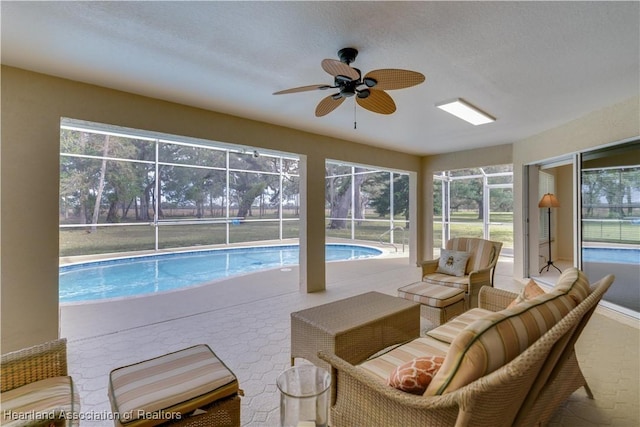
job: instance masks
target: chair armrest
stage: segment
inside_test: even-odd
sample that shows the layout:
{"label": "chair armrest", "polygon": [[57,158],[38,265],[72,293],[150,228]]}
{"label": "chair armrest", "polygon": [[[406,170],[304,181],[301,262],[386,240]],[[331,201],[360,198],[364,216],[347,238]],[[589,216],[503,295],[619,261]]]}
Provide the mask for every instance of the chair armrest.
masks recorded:
{"label": "chair armrest", "polygon": [[469,272],[469,277],[470,285],[481,282],[486,285],[491,286],[491,267],[487,268]]}
{"label": "chair armrest", "polygon": [[67,362],[66,339],[63,338],[42,344],[12,352],[2,355],[0,363],[1,392],[7,391],[34,382],[48,378],[68,375],[67,370]]}
{"label": "chair armrest", "polygon": [[424,275],[435,273],[437,269],[439,261],[439,258],[436,259],[423,261],[421,265],[422,267],[422,277],[426,276]]}
{"label": "chair armrest", "polygon": [[487,268],[469,272],[469,283],[470,291],[474,288],[478,288],[485,285],[488,286],[492,286],[491,277],[491,273],[492,269],[489,267]]}
{"label": "chair armrest", "polygon": [[499,311],[504,309],[516,298],[518,294],[506,290],[493,288],[494,287],[484,286],[480,289],[479,296],[478,307],[492,311]]}

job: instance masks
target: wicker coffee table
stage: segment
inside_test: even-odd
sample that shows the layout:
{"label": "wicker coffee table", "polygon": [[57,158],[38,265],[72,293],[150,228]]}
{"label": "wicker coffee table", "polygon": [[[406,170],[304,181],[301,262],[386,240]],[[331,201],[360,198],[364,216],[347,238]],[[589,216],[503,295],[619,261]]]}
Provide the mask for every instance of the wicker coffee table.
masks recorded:
{"label": "wicker coffee table", "polygon": [[328,370],[331,366],[318,358],[317,353],[321,350],[331,352],[352,364],[360,362],[382,348],[418,337],[420,326],[420,304],[399,298],[376,292],[370,292],[296,312],[291,313],[291,365],[293,366],[297,357],[303,358],[318,366]]}

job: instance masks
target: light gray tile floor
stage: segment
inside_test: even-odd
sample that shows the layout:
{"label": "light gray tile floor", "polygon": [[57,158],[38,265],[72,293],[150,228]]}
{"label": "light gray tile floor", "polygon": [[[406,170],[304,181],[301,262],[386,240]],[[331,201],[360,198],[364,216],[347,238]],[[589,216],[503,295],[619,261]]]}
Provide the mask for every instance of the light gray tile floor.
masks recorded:
{"label": "light gray tile floor", "polygon": [[[290,365],[290,313],[299,310],[372,290],[395,295],[397,287],[419,279],[420,271],[401,256],[386,259],[330,263],[327,268],[327,291],[309,294],[298,291],[298,268],[279,269],[247,275],[188,290],[178,291],[156,296],[101,303],[66,305],[61,308],[61,336],[68,338],[69,369],[79,389],[83,415],[99,419],[81,421],[81,427],[109,426],[114,424],[104,417],[111,411],[107,395],[109,373],[112,369],[200,343],[208,344],[236,375],[244,392],[241,416],[242,426],[277,426],[279,417],[279,398],[275,384],[276,376]],[[555,416],[552,425],[581,426],[610,425],[623,426],[640,425],[638,394],[639,364],[639,330],[637,324],[626,324],[596,312],[577,345],[578,357],[596,398],[592,400],[586,399],[582,390],[576,392]],[[496,275],[496,286],[513,290],[521,285],[512,279],[512,263],[510,258],[501,258]]]}

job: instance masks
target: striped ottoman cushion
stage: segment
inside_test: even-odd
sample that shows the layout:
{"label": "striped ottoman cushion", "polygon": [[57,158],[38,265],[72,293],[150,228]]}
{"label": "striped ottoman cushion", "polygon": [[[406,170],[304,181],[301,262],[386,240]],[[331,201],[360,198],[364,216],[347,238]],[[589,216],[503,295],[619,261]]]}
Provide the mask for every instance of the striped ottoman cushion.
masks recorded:
{"label": "striped ottoman cushion", "polygon": [[398,289],[398,296],[406,299],[433,307],[442,308],[447,307],[459,301],[464,299],[464,291],[460,289],[452,287],[436,285],[423,282],[417,282],[405,286]]}
{"label": "striped ottoman cushion", "polygon": [[148,420],[155,413],[170,419],[178,413],[184,414],[218,400],[238,394],[238,383],[235,376],[213,352],[207,345],[198,345],[192,347],[110,371],[109,394],[114,412],[118,414],[121,423],[127,426],[149,424]]}
{"label": "striped ottoman cushion", "polygon": [[59,376],[33,382],[17,388],[1,393],[2,411],[1,425],[7,427],[34,425],[50,425],[39,417],[52,415],[49,421],[67,420],[64,424],[56,423],[56,425],[75,426],[79,425],[79,417],[80,399],[70,376]]}

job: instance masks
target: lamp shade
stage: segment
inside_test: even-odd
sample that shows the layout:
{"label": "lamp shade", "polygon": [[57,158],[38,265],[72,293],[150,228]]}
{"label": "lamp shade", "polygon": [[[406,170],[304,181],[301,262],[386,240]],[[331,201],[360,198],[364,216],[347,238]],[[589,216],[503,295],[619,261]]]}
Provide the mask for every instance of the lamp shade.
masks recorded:
{"label": "lamp shade", "polygon": [[545,193],[547,194],[544,194],[540,201],[538,205],[539,208],[543,208],[560,207],[560,204],[558,200],[554,194],[550,193]]}

